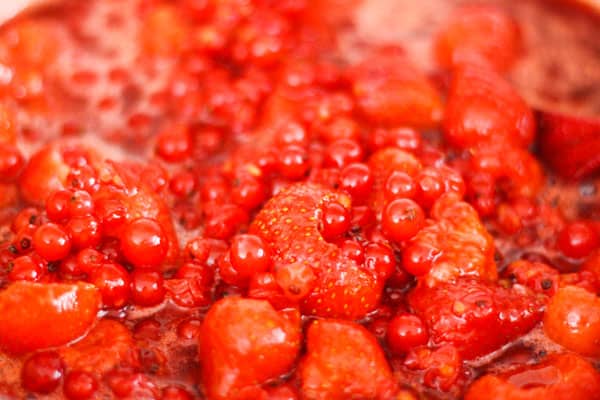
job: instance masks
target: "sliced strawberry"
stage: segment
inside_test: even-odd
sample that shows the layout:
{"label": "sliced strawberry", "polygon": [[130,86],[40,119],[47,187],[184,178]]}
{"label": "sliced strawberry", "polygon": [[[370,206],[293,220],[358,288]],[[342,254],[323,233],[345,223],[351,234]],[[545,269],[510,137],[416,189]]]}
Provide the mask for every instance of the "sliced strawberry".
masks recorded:
{"label": "sliced strawberry", "polygon": [[483,144],[501,143],[525,148],[533,142],[536,126],[532,111],[511,85],[490,68],[479,66],[462,66],[455,70],[449,92],[444,123],[444,134],[446,139],[451,145],[461,148],[479,147]]}
{"label": "sliced strawberry", "polygon": [[271,247],[274,262],[273,271],[295,263],[304,263],[312,268],[316,277],[313,288],[303,304],[303,310],[307,313],[322,316],[332,316],[352,319],[361,317],[376,307],[380,298],[383,284],[371,270],[344,255],[336,245],[325,241],[319,230],[319,217],[322,205],[329,201],[336,201],[343,205],[350,207],[350,200],[348,196],[316,184],[304,183],[291,186],[283,190],[269,201],[258,214],[250,227],[250,232],[260,236]]}
{"label": "sliced strawberry", "polygon": [[43,205],[48,195],[57,190],[64,188],[70,168],[63,159],[60,146],[56,144],[44,147],[32,156],[21,174],[19,181],[19,187],[24,200],[32,204]]}
{"label": "sliced strawberry", "polygon": [[376,339],[364,327],[352,322],[332,320],[319,320],[312,323],[308,329],[306,342],[307,352],[299,367],[299,373],[302,384],[303,398],[310,400],[380,399],[389,399],[393,397],[395,386],[390,369],[383,352]]}
{"label": "sliced strawberry", "polygon": [[471,385],[465,396],[465,400],[486,400],[490,399],[501,400],[525,400],[554,399],[585,400],[598,398],[600,391],[600,374],[592,364],[584,359],[574,354],[562,354],[556,356],[552,356],[538,364],[522,366],[507,372],[499,376],[491,375],[484,376]]}
{"label": "sliced strawberry", "polygon": [[395,49],[381,49],[350,71],[350,77],[354,95],[359,106],[366,117],[373,122],[391,125],[406,125],[421,128],[436,127],[441,120],[443,111],[440,95],[427,77],[411,64],[405,56]]}
{"label": "sliced strawberry", "polygon": [[404,172],[414,178],[422,168],[420,161],[413,155],[405,151],[393,147],[389,147],[377,151],[371,155],[368,161],[374,179],[373,188],[370,200],[371,207],[375,210],[382,210],[385,202],[385,194],[384,190],[386,182],[391,173],[395,171]]}
{"label": "sliced strawberry", "polygon": [[101,300],[99,292],[94,286],[82,283],[74,284],[41,284],[22,281],[14,283],[0,293],[0,348],[8,352],[17,354],[62,345],[74,340],[85,334],[96,321]]}
{"label": "sliced strawberry", "polygon": [[492,283],[487,283],[474,279],[460,279],[452,283],[439,283],[434,288],[420,284],[409,294],[409,306],[427,323],[433,345],[450,344],[455,345],[464,358],[469,359],[486,354],[515,339],[532,329],[540,320],[543,314],[544,302],[522,286],[508,289]]}
{"label": "sliced strawberry", "polygon": [[542,155],[556,172],[565,178],[579,179],[589,176],[598,170],[600,166],[600,118],[590,118],[570,116],[556,113],[542,113],[540,125],[541,134],[539,139]]}
{"label": "sliced strawberry", "polygon": [[435,44],[435,54],[438,62],[442,67],[450,68],[461,62],[481,58],[490,63],[500,70],[506,70],[516,58],[520,45],[520,38],[516,22],[501,10],[490,6],[469,6],[459,8],[438,34]]}
{"label": "sliced strawberry", "polygon": [[415,275],[427,285],[432,286],[439,282],[448,282],[463,276],[479,277],[485,280],[495,280],[497,276],[496,266],[494,259],[494,245],[492,236],[487,232],[474,208],[467,203],[460,200],[456,194],[451,193],[442,196],[435,204],[430,213],[433,220],[432,224],[423,228],[412,238],[403,252],[403,266],[409,272]]}
{"label": "sliced strawberry", "polygon": [[229,297],[219,301],[212,306],[206,316],[201,328],[199,345],[200,361],[202,365],[201,376],[206,395],[211,399],[244,399],[244,393],[286,373],[292,368],[298,354],[301,339],[300,326],[275,310],[267,301]]}
{"label": "sliced strawberry", "polygon": [[85,371],[91,373],[97,373],[102,375],[107,372],[118,366],[137,366],[139,363],[137,357],[137,350],[130,331],[124,325],[117,321],[108,319],[102,319],[98,323],[83,339],[69,346],[60,349],[61,356],[66,366],[71,370]]}

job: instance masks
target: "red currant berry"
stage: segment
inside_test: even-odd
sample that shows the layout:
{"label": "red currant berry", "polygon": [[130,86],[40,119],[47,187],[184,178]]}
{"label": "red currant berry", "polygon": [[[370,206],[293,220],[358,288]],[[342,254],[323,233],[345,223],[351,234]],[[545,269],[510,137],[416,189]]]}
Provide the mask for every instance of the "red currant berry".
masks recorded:
{"label": "red currant berry", "polygon": [[94,376],[88,372],[82,371],[73,371],[66,375],[63,387],[63,391],[67,399],[72,400],[86,400],[91,398],[97,390],[98,384]]}
{"label": "red currant berry", "polygon": [[45,271],[45,265],[42,260],[31,255],[24,255],[14,259],[10,263],[10,271],[7,277],[12,281],[37,281],[41,278]]}
{"label": "red currant berry", "polygon": [[419,205],[410,199],[397,199],[388,204],[384,209],[381,222],[384,233],[392,240],[398,243],[410,239],[423,227],[425,220],[425,216],[423,211]]}
{"label": "red currant berry", "polygon": [[306,176],[310,167],[309,158],[306,151],[303,147],[296,145],[289,145],[282,148],[278,153],[277,165],[279,173],[286,179],[297,180]]}
{"label": "red currant berry", "polygon": [[13,233],[17,233],[30,226],[36,226],[40,224],[40,214],[39,210],[33,207],[28,207],[21,210],[15,217],[12,222],[11,226],[11,230]]}
{"label": "red currant berry", "polygon": [[105,263],[89,272],[89,282],[93,284],[99,289],[104,305],[109,308],[120,308],[128,303],[130,296],[130,278],[128,273],[121,265],[113,263]]}
{"label": "red currant berry", "polygon": [[163,285],[163,279],[161,274],[157,272],[140,270],[132,272],[131,276],[131,298],[133,302],[138,305],[147,307],[156,305],[161,303],[165,296],[165,289]]}
{"label": "red currant berry", "polygon": [[169,246],[166,235],[158,222],[152,219],[146,218],[140,218],[125,225],[124,229],[121,235],[121,249],[125,258],[136,267],[141,268],[156,268],[160,266],[165,259],[168,251]]}
{"label": "red currant berry", "polygon": [[321,223],[322,226],[321,233],[326,240],[331,240],[341,236],[347,232],[351,225],[351,218],[350,211],[337,201],[327,202],[322,208]]}
{"label": "red currant berry", "polygon": [[46,394],[55,390],[59,385],[63,375],[64,367],[63,362],[59,354],[53,351],[46,351],[35,354],[25,361],[22,368],[21,375],[21,380],[23,388],[28,391],[33,392]]}
{"label": "red currant berry", "polygon": [[41,256],[48,261],[56,261],[65,258],[70,253],[71,247],[71,239],[65,229],[58,225],[53,223],[46,223],[37,228],[33,236],[33,245],[36,252]]}
{"label": "red currant berry", "polygon": [[427,344],[429,339],[426,327],[423,322],[418,316],[410,314],[402,314],[393,318],[390,322],[387,329],[387,342],[392,352],[396,354],[404,354],[415,347]]}
{"label": "red currant berry", "polygon": [[230,258],[232,266],[236,271],[241,280],[248,280],[254,274],[267,271],[271,264],[271,257],[269,249],[262,239],[258,236],[250,234],[242,234],[234,237],[231,244],[230,253]]}
{"label": "red currant berry", "polygon": [[184,160],[190,155],[192,147],[192,140],[188,129],[184,126],[177,126],[159,133],[156,140],[156,153],[163,159],[168,162],[178,162]]}
{"label": "red currant berry", "polygon": [[66,229],[70,236],[73,247],[80,249],[91,247],[95,247],[99,245],[102,238],[102,234],[100,224],[97,218],[91,215],[86,216],[80,216],[70,219],[66,225]]}
{"label": "red currant berry", "polygon": [[71,190],[59,190],[52,193],[46,200],[46,211],[47,215],[50,220],[58,223],[63,222],[68,219],[70,215],[69,208],[70,203],[72,198],[74,194]]}
{"label": "red currant berry", "polygon": [[247,176],[235,180],[231,192],[231,197],[234,203],[247,210],[251,210],[257,207],[263,203],[267,197],[267,189],[264,183],[252,176]]}
{"label": "red currant berry", "polygon": [[391,276],[395,270],[396,262],[393,250],[388,246],[381,243],[369,243],[365,248],[365,266],[375,272],[381,279],[385,280]]}
{"label": "red currant berry", "polygon": [[194,174],[190,172],[186,171],[181,171],[172,177],[169,183],[169,189],[176,197],[181,198],[185,198],[191,196],[194,191],[196,187],[196,179]]}
{"label": "red currant berry", "polygon": [[559,249],[565,256],[573,258],[583,258],[590,254],[599,244],[599,238],[597,233],[589,223],[582,221],[580,222],[573,222],[566,226],[559,234],[557,243]]}
{"label": "red currant berry", "polygon": [[352,163],[359,162],[363,159],[363,149],[357,141],[348,139],[342,139],[332,142],[327,148],[325,154],[325,164],[328,166],[342,168]]}
{"label": "red currant berry", "polygon": [[356,204],[363,203],[371,194],[373,183],[373,177],[369,166],[363,163],[353,163],[348,165],[341,171],[339,180],[340,182],[340,189],[347,191],[349,193]]}
{"label": "red currant berry", "polygon": [[386,180],[384,191],[385,198],[389,201],[401,198],[407,198],[414,199],[417,193],[417,185],[412,177],[404,172],[400,171],[393,171]]}
{"label": "red currant berry", "polygon": [[283,291],[284,295],[290,300],[297,301],[307,296],[314,286],[316,278],[311,266],[302,263],[294,263],[284,266],[280,266],[275,273],[276,282]]}
{"label": "red currant berry", "polygon": [[23,168],[25,161],[20,151],[13,145],[6,143],[0,143],[0,183],[8,183],[17,179],[22,168]]}

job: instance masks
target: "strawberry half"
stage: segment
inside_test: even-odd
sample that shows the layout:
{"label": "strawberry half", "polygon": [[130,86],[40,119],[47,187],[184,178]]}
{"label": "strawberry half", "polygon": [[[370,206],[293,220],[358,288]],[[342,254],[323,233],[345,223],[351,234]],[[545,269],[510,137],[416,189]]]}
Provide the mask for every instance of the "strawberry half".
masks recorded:
{"label": "strawberry half", "polygon": [[79,338],[87,332],[95,322],[101,301],[100,294],[94,286],[82,283],[74,284],[60,284],[56,283],[42,284],[22,281],[13,283],[0,293],[0,348],[10,353],[20,354],[65,344]]}
{"label": "strawberry half", "polygon": [[580,179],[591,175],[600,168],[600,118],[590,118],[570,116],[562,114],[542,112],[540,118],[540,133],[539,140],[542,156],[559,175],[569,179]]}

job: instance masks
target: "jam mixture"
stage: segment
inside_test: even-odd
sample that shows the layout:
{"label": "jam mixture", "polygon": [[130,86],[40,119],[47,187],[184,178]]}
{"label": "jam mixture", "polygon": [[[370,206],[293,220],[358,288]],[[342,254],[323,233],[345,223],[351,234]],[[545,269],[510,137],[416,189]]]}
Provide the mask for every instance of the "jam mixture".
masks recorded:
{"label": "jam mixture", "polygon": [[0,399],[326,400],[509,399],[600,400],[600,213],[596,170],[600,163],[600,120],[533,108],[508,78],[523,58],[523,29],[508,10],[488,5],[466,5],[443,11],[443,22],[430,37],[435,69],[426,71],[399,42],[347,43],[352,2],[293,0],[94,0],[61,4],[13,20],[0,29]]}

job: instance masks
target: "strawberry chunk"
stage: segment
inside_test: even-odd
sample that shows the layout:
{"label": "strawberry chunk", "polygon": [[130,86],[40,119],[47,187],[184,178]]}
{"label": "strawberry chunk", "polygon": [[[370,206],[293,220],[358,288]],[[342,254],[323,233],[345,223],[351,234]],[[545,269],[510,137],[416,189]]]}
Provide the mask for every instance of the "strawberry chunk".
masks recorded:
{"label": "strawberry chunk", "polygon": [[391,125],[405,125],[422,128],[436,127],[441,120],[443,111],[440,95],[424,74],[417,70],[407,59],[404,55],[397,51],[384,49],[377,52],[366,61],[358,65],[351,71],[350,76],[353,92],[359,107],[367,118],[376,123]]}
{"label": "strawberry chunk", "polygon": [[358,398],[363,399],[388,399],[393,397],[395,387],[390,369],[383,352],[376,340],[364,327],[352,322],[332,320],[318,320],[311,324],[307,332],[307,354],[300,363],[299,372],[302,383],[303,398],[311,400],[341,400]]}
{"label": "strawberry chunk", "polygon": [[76,284],[41,284],[22,281],[14,283],[0,293],[0,348],[8,352],[18,354],[63,345],[84,335],[96,321],[101,300],[98,290],[92,285],[80,283]]}
{"label": "strawberry chunk", "polygon": [[98,323],[83,339],[69,346],[60,349],[61,356],[66,366],[71,370],[77,370],[92,373],[103,374],[118,366],[137,366],[139,363],[137,357],[137,349],[130,331],[121,323],[117,321],[108,319],[102,319]]}
{"label": "strawberry chunk", "polygon": [[517,24],[512,18],[501,10],[490,6],[468,6],[459,8],[438,34],[435,43],[435,54],[438,62],[442,67],[451,68],[462,62],[482,59],[490,63],[499,70],[506,70],[514,61],[520,48],[520,39]]}
{"label": "strawberry chunk", "polygon": [[376,307],[381,296],[383,284],[373,271],[343,254],[337,245],[325,241],[319,229],[319,216],[322,207],[326,202],[335,201],[350,208],[350,199],[345,195],[316,184],[304,183],[294,185],[283,190],[268,202],[258,214],[250,227],[250,232],[260,236],[270,248],[273,259],[273,271],[297,263],[302,263],[311,267],[316,278],[312,289],[302,303],[302,312],[325,317],[336,317],[352,319],[358,319]]}
{"label": "strawberry chunk", "polygon": [[542,113],[540,126],[541,130],[540,141],[542,155],[556,172],[565,178],[574,179],[580,179],[592,175],[600,166],[600,118],[589,118],[569,116],[556,113]]}
{"label": "strawberry chunk", "polygon": [[489,399],[502,400],[528,400],[551,399],[587,400],[597,398],[600,391],[600,374],[591,363],[574,354],[565,354],[550,357],[538,364],[521,367],[498,376],[492,375],[485,375],[474,383],[466,393],[465,400],[485,400]]}
{"label": "strawberry chunk", "polygon": [[403,264],[405,269],[416,276],[427,285],[432,286],[437,282],[448,282],[463,276],[479,277],[485,280],[495,280],[497,276],[496,266],[494,260],[494,248],[493,239],[481,222],[475,209],[467,203],[460,201],[456,194],[450,193],[441,197],[434,205],[430,213],[433,220],[432,224],[421,229],[409,242],[403,253]]}
{"label": "strawberry chunk", "polygon": [[49,145],[40,150],[32,156],[22,172],[19,181],[19,186],[23,199],[32,204],[43,205],[48,195],[57,190],[64,188],[70,168],[63,159],[59,145]]}
{"label": "strawberry chunk", "polygon": [[281,313],[276,311],[267,301],[229,297],[219,301],[212,306],[206,316],[201,328],[200,337],[200,359],[202,366],[201,380],[208,398],[213,399],[243,399],[245,394],[269,380],[274,379],[288,372],[294,364],[300,348],[301,333],[299,324],[287,318]]}
{"label": "strawberry chunk", "polygon": [[470,148],[488,144],[500,143],[522,147],[528,147],[533,142],[536,126],[534,116],[531,110],[512,86],[493,70],[479,66],[462,66],[455,70],[449,92],[443,129],[446,140],[452,145],[459,148]]}
{"label": "strawberry chunk", "polygon": [[486,354],[517,338],[532,329],[542,317],[544,303],[522,286],[517,286],[511,289],[473,279],[460,279],[453,283],[440,283],[435,287],[430,287],[420,284],[409,294],[409,306],[427,323],[432,341],[435,345],[450,344],[454,345],[465,359],[469,359]]}

